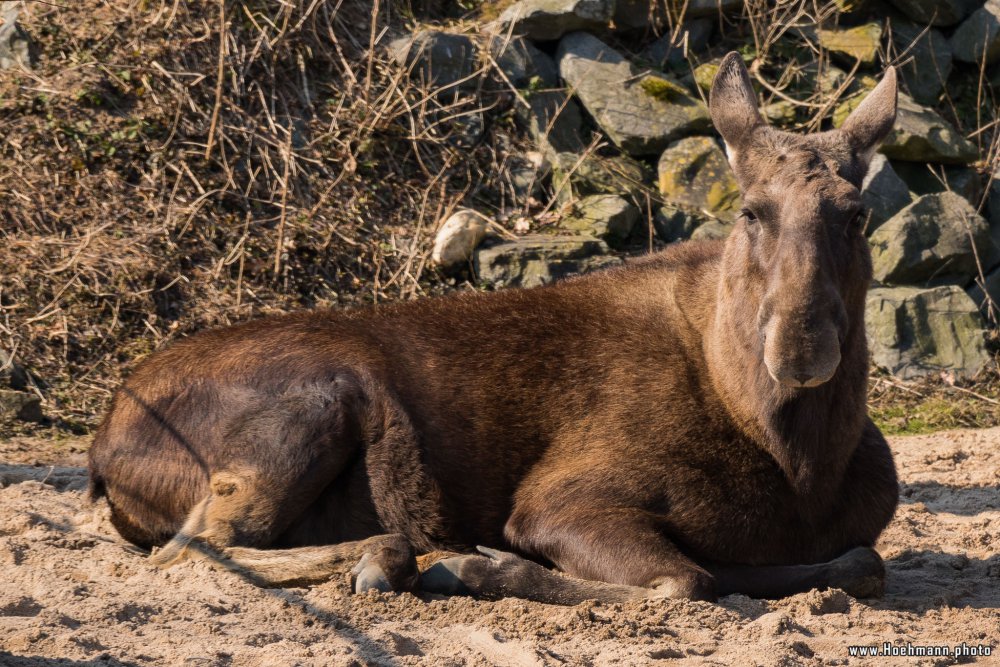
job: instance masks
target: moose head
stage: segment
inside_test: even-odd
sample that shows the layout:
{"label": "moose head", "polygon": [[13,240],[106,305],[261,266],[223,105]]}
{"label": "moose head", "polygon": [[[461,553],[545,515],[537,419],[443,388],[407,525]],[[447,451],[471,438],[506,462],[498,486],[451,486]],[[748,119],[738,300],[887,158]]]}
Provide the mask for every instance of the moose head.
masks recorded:
{"label": "moose head", "polygon": [[713,122],[725,141],[729,159],[741,189],[744,206],[724,249],[720,301],[731,305],[732,331],[756,331],[757,339],[744,341],[745,350],[760,355],[770,377],[784,389],[795,390],[820,386],[836,374],[851,327],[860,330],[866,290],[871,278],[871,261],[863,229],[866,219],[859,190],[876,147],[891,132],[896,116],[897,86],[895,69],[891,68],[839,129],[807,135],[792,134],[768,127],[760,116],[750,78],[738,54],[730,52],[722,62],[711,89],[710,109]]}

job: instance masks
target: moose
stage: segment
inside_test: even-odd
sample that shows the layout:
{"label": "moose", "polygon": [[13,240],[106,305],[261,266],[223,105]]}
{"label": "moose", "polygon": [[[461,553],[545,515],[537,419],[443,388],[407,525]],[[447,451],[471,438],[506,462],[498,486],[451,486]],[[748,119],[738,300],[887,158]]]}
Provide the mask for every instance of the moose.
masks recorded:
{"label": "moose", "polygon": [[189,557],[210,557],[266,586],[303,585],[346,575],[356,591],[420,591],[491,598],[512,596],[552,603],[665,597],[707,600],[737,592],[756,597],[779,597],[814,588],[838,587],[857,597],[881,596],[886,576],[874,543],[894,514],[899,490],[891,451],[865,410],[868,361],[863,312],[872,272],[859,191],[872,154],[896,121],[897,81],[892,67],[838,129],[803,135],[771,129],[761,118],[746,67],[735,52],[723,60],[710,92],[709,109],[741,188],[744,207],[725,241],[685,242],[618,267],[531,289],[475,292],[338,312],[301,312],[203,332],[150,355],[116,393],[90,450],[91,498],[106,498],[114,528],[165,567]]}

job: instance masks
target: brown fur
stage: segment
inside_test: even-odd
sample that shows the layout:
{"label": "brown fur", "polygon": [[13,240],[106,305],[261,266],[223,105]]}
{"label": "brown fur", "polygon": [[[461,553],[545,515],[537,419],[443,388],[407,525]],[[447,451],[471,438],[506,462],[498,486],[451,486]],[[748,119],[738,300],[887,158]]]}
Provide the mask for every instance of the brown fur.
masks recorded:
{"label": "brown fur", "polygon": [[[533,290],[472,293],[353,311],[300,313],[207,332],[175,344],[142,363],[117,394],[91,449],[92,488],[108,497],[116,526],[125,538],[149,548],[182,534],[221,548],[328,545],[397,533],[419,551],[485,546],[514,551],[578,577],[618,585],[609,597],[619,599],[629,587],[656,588],[664,594],[707,598],[724,589],[783,594],[790,570],[774,571],[758,583],[744,566],[788,566],[823,563],[859,547],[871,547],[893,514],[898,495],[894,467],[885,441],[865,413],[867,357],[863,322],[864,296],[872,273],[866,242],[854,220],[868,157],[895,115],[895,79],[892,70],[847,129],[803,137],[772,131],[759,120],[741,62],[729,56],[712,92],[712,115],[729,148],[751,217],[741,217],[727,242],[686,243],[622,267]],[[463,573],[504,561],[495,554],[450,567],[468,591],[494,595],[529,579],[525,565],[503,585],[461,579]]]}

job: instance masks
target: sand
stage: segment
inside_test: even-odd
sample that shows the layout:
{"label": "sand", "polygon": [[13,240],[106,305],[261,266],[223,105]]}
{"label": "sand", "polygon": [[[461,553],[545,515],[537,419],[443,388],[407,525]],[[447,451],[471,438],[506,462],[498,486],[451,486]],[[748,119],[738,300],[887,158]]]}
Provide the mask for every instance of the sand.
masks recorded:
{"label": "sand", "polygon": [[774,602],[729,595],[717,604],[662,600],[610,605],[588,603],[566,608],[514,600],[494,602],[372,593],[353,597],[342,580],[304,589],[262,589],[204,562],[187,562],[163,572],[147,564],[142,553],[122,542],[109,526],[105,508],[89,506],[85,499],[84,442],[21,439],[0,443],[0,583],[0,665],[189,665],[193,666],[334,665],[851,665],[877,662],[849,655],[851,645],[946,646],[992,647],[992,656],[902,657],[893,661],[905,665],[1000,664],[1000,429],[892,438],[901,480],[901,505],[878,546],[888,565],[887,593],[882,600],[854,600],[839,591],[810,592]]}

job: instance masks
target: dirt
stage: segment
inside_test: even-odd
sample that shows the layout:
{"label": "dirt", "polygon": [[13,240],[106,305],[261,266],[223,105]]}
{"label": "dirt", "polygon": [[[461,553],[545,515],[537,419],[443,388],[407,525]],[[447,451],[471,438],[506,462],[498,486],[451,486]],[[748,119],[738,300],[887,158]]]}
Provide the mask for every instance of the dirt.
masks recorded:
{"label": "dirt", "polygon": [[896,517],[878,544],[888,569],[887,593],[882,600],[853,600],[840,591],[813,591],[774,602],[729,595],[717,604],[662,600],[603,606],[595,603],[558,607],[509,599],[497,602],[372,593],[353,597],[342,580],[306,589],[262,589],[204,562],[188,562],[163,572],[147,564],[143,553],[122,542],[108,524],[105,508],[89,506],[85,498],[85,441],[12,440],[0,443],[0,600],[0,665],[36,666],[59,665],[635,665],[639,664],[808,665],[867,664],[873,660],[850,656],[851,645],[948,646],[991,647],[991,656],[902,657],[896,661],[906,665],[1000,664],[1000,428],[891,438],[901,478],[901,502]]}

